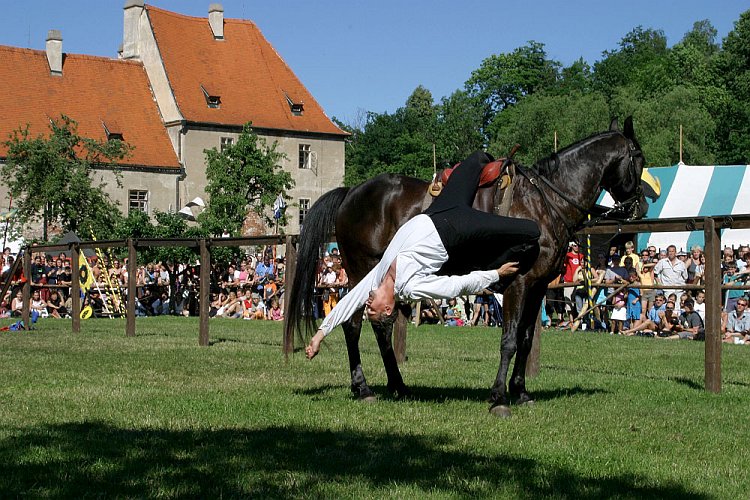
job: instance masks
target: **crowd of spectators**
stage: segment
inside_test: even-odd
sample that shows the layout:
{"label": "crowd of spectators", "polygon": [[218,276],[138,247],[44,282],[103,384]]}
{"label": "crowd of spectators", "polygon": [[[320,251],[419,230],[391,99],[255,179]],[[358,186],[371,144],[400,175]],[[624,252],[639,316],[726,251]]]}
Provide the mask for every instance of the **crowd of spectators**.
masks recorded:
{"label": "crowd of spectators", "polygon": [[[559,277],[551,283],[567,285],[549,288],[542,310],[542,325],[560,328],[590,328],[615,334],[648,336],[669,339],[704,339],[705,291],[698,289],[684,290],[683,285],[704,285],[706,257],[701,247],[695,246],[685,253],[672,245],[663,250],[651,245],[637,253],[633,242],[610,247],[609,252],[598,254],[589,274],[590,287],[585,287],[587,266],[576,242],[570,242]],[[210,318],[283,321],[285,279],[285,258],[276,256],[270,247],[224,264],[214,264],[210,273]],[[19,268],[11,277],[15,257],[7,247],[0,257],[3,283],[10,279],[12,285],[0,304],[0,317],[19,317],[23,309],[22,284],[28,279],[31,283],[30,311],[37,317],[69,318],[72,307],[70,294],[72,278],[71,262],[64,252],[57,255],[34,254],[28,276]],[[197,263],[151,262],[137,267],[136,286],[136,314],[140,316],[172,315],[197,316],[200,267]],[[747,310],[748,291],[742,289],[750,277],[750,247],[743,245],[736,249],[725,247],[720,257],[723,284],[739,287],[724,291],[721,307],[723,340],[729,343],[750,344],[750,314]],[[426,300],[413,309],[413,323],[441,323],[447,326],[502,326],[502,297],[488,290],[477,295],[440,301]],[[94,283],[81,304],[96,318],[123,315],[128,279],[127,259],[90,256],[88,260]],[[319,260],[314,309],[316,318],[324,318],[348,291],[349,279],[338,250],[335,246]]]}
{"label": "crowd of spectators", "polygon": [[[257,253],[248,254],[237,260],[221,264],[214,264],[210,272],[210,317],[260,319],[279,321],[283,320],[285,261],[283,256],[275,258],[273,248],[269,247]],[[11,286],[0,304],[0,317],[20,317],[24,308],[22,286],[28,279],[31,287],[30,308],[33,317],[69,318],[72,307],[71,289],[72,271],[70,258],[64,252],[57,255],[33,254],[29,273],[24,273],[20,266],[11,277],[14,257],[7,248],[0,258],[2,266],[1,284],[11,280]],[[197,316],[200,312],[198,299],[200,268],[198,263],[151,262],[137,266],[136,285],[136,316],[174,315]],[[115,317],[125,314],[128,279],[127,259],[94,255],[86,258],[94,282],[82,300],[82,308],[95,317]]]}
{"label": "crowd of spectators", "polygon": [[[568,283],[563,292],[558,288],[551,288],[547,294],[543,317],[544,324],[551,326],[554,322],[558,328],[588,326],[614,334],[647,336],[669,339],[684,339],[701,340],[705,339],[705,291],[700,289],[684,289],[684,285],[705,285],[706,256],[700,246],[693,246],[689,252],[679,251],[673,244],[662,250],[650,245],[637,253],[633,242],[627,242],[621,247],[610,247],[608,254],[600,253],[590,275],[593,308],[588,309],[588,289],[584,286],[583,265],[573,271],[569,268],[584,261],[576,243],[571,241],[565,260],[565,267],[558,282]],[[729,288],[722,293],[721,312],[723,341],[733,343],[750,343],[750,313],[745,312],[748,302],[748,290],[742,290],[750,277],[750,248],[745,244],[736,249],[725,247],[721,255],[715,257],[721,259],[722,283],[738,289]]]}

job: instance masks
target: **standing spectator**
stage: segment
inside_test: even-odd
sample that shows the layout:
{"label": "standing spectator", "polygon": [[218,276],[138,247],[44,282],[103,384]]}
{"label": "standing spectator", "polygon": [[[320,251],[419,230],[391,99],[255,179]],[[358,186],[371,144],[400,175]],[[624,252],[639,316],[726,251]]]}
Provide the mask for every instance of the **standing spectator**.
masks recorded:
{"label": "standing spectator", "polygon": [[700,316],[705,325],[705,310],[706,306],[705,301],[705,291],[699,290],[696,294],[694,301],[694,309]]}
{"label": "standing spectator", "polygon": [[623,330],[624,330],[623,325],[627,317],[626,298],[626,294],[622,289],[615,294],[612,300],[613,306],[610,318],[610,334],[622,334]]}
{"label": "standing spectator", "polygon": [[[576,271],[582,266],[584,255],[580,253],[578,243],[571,241],[567,252],[564,258],[564,263],[563,282],[568,284],[575,282]],[[577,287],[564,287],[563,294],[568,311],[568,324],[572,323],[573,319],[577,316],[577,311],[573,299]]]}
{"label": "standing spectator", "polygon": [[446,309],[444,317],[445,319],[445,326],[463,326],[466,320],[465,316],[465,312],[463,312],[461,307],[458,306],[456,298],[448,299],[448,306]]}
{"label": "standing spectator", "polygon": [[[724,273],[722,282],[726,285],[738,286],[745,285],[750,272],[750,268],[742,272],[738,272],[736,263],[732,262],[728,262],[726,272]],[[735,310],[735,305],[740,298],[744,297],[746,291],[742,290],[730,290],[732,289],[726,291],[725,300],[725,312],[729,312]]]}
{"label": "standing spectator", "polygon": [[686,259],[685,263],[688,274],[687,283],[696,284],[700,277],[700,272],[699,267],[701,264],[701,258],[703,254],[702,248],[698,245],[694,245],[690,251],[690,256]]}
{"label": "standing spectator", "polygon": [[328,316],[333,308],[338,302],[339,297],[338,292],[338,288],[336,287],[337,277],[336,271],[333,268],[333,262],[328,262],[319,276],[317,286],[322,292],[322,300],[324,315]]}
{"label": "standing spectator", "polygon": [[723,342],[742,344],[750,340],[750,314],[747,310],[748,300],[744,297],[736,302],[735,309],[728,313],[722,326]]}
{"label": "standing spectator", "polygon": [[632,327],[638,320],[640,320],[643,313],[641,297],[641,291],[638,287],[640,284],[638,280],[638,272],[633,268],[629,273],[629,281],[632,286],[628,287],[627,300],[627,315],[628,327]]}
{"label": "standing spectator", "polygon": [[[638,273],[638,279],[641,285],[652,286],[654,283],[653,269],[655,264],[649,250],[646,249],[641,251],[641,256],[640,263],[636,264],[636,269]],[[641,311],[645,314],[653,303],[654,298],[656,294],[656,290],[652,289],[643,289],[641,292]]]}
{"label": "standing spectator", "polygon": [[674,288],[685,284],[687,279],[687,270],[683,261],[677,257],[677,251],[675,245],[670,245],[667,249],[667,257],[659,261],[654,268],[654,275],[656,283],[665,286],[664,294],[674,293],[679,297],[684,291],[679,288]]}
{"label": "standing spectator", "polygon": [[607,293],[609,295],[614,292],[616,287],[627,282],[629,275],[627,270],[621,264],[621,258],[617,253],[610,256],[611,265],[606,269],[604,280],[610,287]]}

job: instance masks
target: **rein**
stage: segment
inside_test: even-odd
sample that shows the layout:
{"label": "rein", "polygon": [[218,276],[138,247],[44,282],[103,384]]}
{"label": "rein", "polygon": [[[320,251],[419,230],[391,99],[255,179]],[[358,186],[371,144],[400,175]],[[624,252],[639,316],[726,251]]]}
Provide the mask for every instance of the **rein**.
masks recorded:
{"label": "rein", "polygon": [[[570,234],[586,227],[591,226],[604,219],[608,219],[612,213],[627,213],[627,220],[635,218],[640,204],[639,201],[643,191],[639,181],[633,196],[621,202],[615,202],[614,206],[601,213],[595,213],[582,205],[563,192],[534,167],[524,167],[519,164],[515,164],[517,171],[527,179],[537,190],[540,194],[544,203],[548,210],[554,212],[561,220],[565,221],[566,217],[561,213],[559,207],[551,202],[547,194],[540,184],[544,184],[566,202],[585,216],[591,216],[587,220],[574,226],[563,223]],[[642,151],[636,150],[632,143],[629,146],[629,170],[633,175],[635,171],[634,158],[642,156]],[[559,156],[555,153],[554,158],[556,170],[559,166]],[[613,216],[612,219],[619,220]]]}

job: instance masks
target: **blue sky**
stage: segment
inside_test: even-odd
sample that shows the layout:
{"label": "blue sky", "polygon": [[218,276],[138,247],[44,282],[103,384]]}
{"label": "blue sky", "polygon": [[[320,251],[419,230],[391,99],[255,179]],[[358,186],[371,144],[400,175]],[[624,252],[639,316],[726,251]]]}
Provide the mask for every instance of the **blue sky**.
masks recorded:
{"label": "blue sky", "polygon": [[[750,0],[632,0],[617,2],[602,0],[535,1],[445,0],[330,0],[223,0],[226,17],[252,19],[329,114],[352,124],[364,111],[391,112],[402,105],[419,84],[429,89],[436,100],[462,87],[472,72],[491,54],[509,52],[531,40],[544,43],[549,57],[568,65],[581,56],[592,65],[605,50],[614,50],[623,36],[637,26],[664,30],[670,45],[678,42],[697,20],[708,19],[718,31],[719,40],[726,36],[743,11],[750,9]],[[115,57],[122,38],[122,0],[3,0],[0,18],[0,44],[43,50],[47,29],[61,29],[65,52]],[[189,15],[206,17],[210,0],[151,0],[151,5]]]}

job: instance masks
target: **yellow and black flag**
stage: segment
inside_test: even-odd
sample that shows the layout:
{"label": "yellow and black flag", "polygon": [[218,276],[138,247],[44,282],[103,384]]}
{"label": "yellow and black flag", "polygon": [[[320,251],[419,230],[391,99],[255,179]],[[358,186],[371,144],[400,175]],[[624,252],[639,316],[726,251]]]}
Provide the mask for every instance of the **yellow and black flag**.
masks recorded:
{"label": "yellow and black flag", "polygon": [[80,288],[82,293],[86,294],[89,289],[92,285],[94,283],[93,274],[85,257],[82,251],[79,255],[79,274]]}

